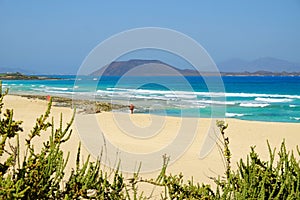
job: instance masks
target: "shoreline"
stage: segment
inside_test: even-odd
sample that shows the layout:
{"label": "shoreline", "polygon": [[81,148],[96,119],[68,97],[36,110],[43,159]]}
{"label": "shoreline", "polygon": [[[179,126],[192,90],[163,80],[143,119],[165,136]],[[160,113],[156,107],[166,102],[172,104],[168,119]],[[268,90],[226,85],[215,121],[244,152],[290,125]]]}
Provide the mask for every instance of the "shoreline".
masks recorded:
{"label": "shoreline", "polygon": [[[109,102],[103,101],[94,100],[82,99],[72,99],[71,97],[67,97],[56,95],[52,96],[48,95],[52,97],[53,105],[53,106],[70,108],[74,108],[75,105],[77,110],[81,113],[92,114],[104,112],[114,112],[127,113],[128,107],[128,105],[118,104],[113,104]],[[267,121],[251,119],[241,119],[233,117],[225,117],[221,119],[225,119],[223,120],[230,119],[234,119],[243,121],[256,122],[276,123],[280,123],[299,124],[300,122],[300,121],[289,121],[285,122],[275,121]],[[8,94],[11,96],[18,96],[23,97],[28,99],[32,99],[47,100],[47,95],[39,94],[29,94],[23,93],[25,94]],[[177,116],[165,115],[171,117],[182,118],[182,116]],[[184,116],[184,118],[196,118],[194,117]],[[198,117],[202,119],[207,119],[207,117]],[[134,113],[137,114],[149,114],[147,113]],[[158,116],[164,116],[162,115],[157,115]],[[150,114],[152,115],[156,115],[156,114]]]}
{"label": "shoreline", "polygon": [[[135,113],[149,113],[159,115],[164,115],[182,117],[211,117],[211,111],[221,108],[220,113],[214,112],[213,116],[218,116],[245,120],[258,121],[290,122],[295,123],[300,123],[300,94],[297,89],[300,83],[298,79],[292,78],[240,78],[224,78],[223,82],[226,87],[226,91],[214,91],[209,92],[206,88],[207,83],[200,78],[186,78],[190,85],[192,90],[186,88],[184,83],[176,84],[177,79],[169,78],[154,78],[148,81],[153,83],[163,81],[171,90],[152,84],[136,88],[145,78],[139,77],[126,79],[126,83],[118,83],[119,78],[107,78],[98,83],[96,78],[82,78],[76,82],[74,78],[58,81],[43,81],[39,82],[33,81],[4,82],[4,88],[10,88],[11,93],[17,94],[46,95],[51,95],[79,99],[87,99],[122,105],[135,104]],[[126,112],[127,108],[123,107],[121,110]],[[207,79],[213,83],[215,79]],[[91,108],[89,113],[95,112]],[[280,87],[283,83],[286,87]],[[59,104],[65,104],[64,102]]]}
{"label": "shoreline", "polygon": [[[113,110],[111,109],[121,109],[129,107],[127,106],[118,104],[114,104],[107,102],[105,102],[81,99],[73,99],[68,97],[56,96],[51,96],[53,104],[53,106],[71,108],[72,110],[75,106],[78,111],[78,108],[81,113],[91,114],[103,112],[108,112]],[[9,95],[23,97],[29,99],[47,100],[47,95],[41,95],[35,94],[37,95],[29,94],[11,94]]]}

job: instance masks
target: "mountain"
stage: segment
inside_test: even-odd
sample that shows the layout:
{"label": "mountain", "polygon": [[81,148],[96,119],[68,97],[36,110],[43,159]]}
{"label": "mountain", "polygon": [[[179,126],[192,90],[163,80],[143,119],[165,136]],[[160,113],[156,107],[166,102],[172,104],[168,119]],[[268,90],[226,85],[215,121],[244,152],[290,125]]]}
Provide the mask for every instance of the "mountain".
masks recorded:
{"label": "mountain", "polygon": [[133,76],[175,76],[179,74],[186,76],[195,76],[200,74],[197,71],[189,69],[179,69],[163,62],[158,60],[146,60],[132,59],[134,60],[124,61],[117,61],[113,62],[90,74],[90,75],[95,76],[122,76],[126,73],[129,73],[126,75]]}
{"label": "mountain", "polygon": [[246,67],[249,63],[249,62],[238,58],[235,58],[228,60],[218,63],[217,62],[217,67],[218,67],[220,71],[225,72],[237,72],[248,71],[244,69],[246,68]]}
{"label": "mountain", "polygon": [[[127,61],[116,61],[99,69],[89,75],[96,76],[122,76],[125,74],[128,76],[176,76],[180,75],[187,76],[199,76],[199,72],[195,70],[191,69],[179,69],[175,67],[165,63],[159,60],[142,60],[135,59]],[[300,67],[296,64],[291,63],[283,60],[272,58],[261,58],[256,60],[249,62],[238,59],[233,59],[227,62],[218,65],[223,67],[220,70],[222,76],[300,76]],[[201,72],[201,75],[210,76],[218,75],[216,73],[206,72]]]}
{"label": "mountain", "polygon": [[239,59],[233,59],[222,62],[217,64],[218,68],[223,72],[242,72],[246,71],[251,72],[261,71],[280,72],[284,72],[282,71],[289,72],[299,72],[300,70],[300,63],[295,63],[280,59],[269,57],[263,57],[255,60],[249,61],[247,61]]}

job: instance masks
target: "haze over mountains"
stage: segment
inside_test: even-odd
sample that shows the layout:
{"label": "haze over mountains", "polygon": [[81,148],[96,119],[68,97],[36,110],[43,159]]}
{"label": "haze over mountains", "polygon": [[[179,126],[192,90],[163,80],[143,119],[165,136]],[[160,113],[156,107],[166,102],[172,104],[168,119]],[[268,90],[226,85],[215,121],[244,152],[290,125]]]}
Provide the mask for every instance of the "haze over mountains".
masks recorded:
{"label": "haze over mountains", "polygon": [[[232,59],[222,62],[217,63],[217,68],[218,66],[220,72],[231,72],[236,73],[247,72],[251,72],[251,73],[259,71],[276,72],[276,73],[285,72],[300,72],[300,63],[295,63],[280,59],[269,57],[263,57],[255,60],[249,61],[244,60],[236,58]],[[191,69],[182,69],[181,66],[175,66],[173,63],[173,66],[158,60],[142,60],[134,59],[127,61],[117,61],[110,64],[110,69],[106,71],[104,75],[112,76],[113,75],[118,76],[122,75],[128,71],[136,66],[145,64],[150,65],[165,65],[170,67],[176,70],[180,73],[184,75],[195,75],[195,71]],[[6,73],[19,72],[23,74],[44,74],[41,72],[35,71],[25,68],[4,67],[0,67],[0,73]],[[91,74],[93,75],[102,74],[103,67],[102,69],[96,71]],[[54,72],[51,74],[60,74],[60,72]],[[160,73],[155,71],[150,73]],[[159,72],[162,73],[168,73],[166,72]]]}
{"label": "haze over mountains", "polygon": [[244,72],[246,71],[251,72],[260,71],[281,72],[300,72],[300,63],[295,63],[280,59],[269,57],[264,57],[249,61],[248,61],[236,58],[237,59],[232,59],[222,62],[216,64],[221,72]]}
{"label": "haze over mountains", "polygon": [[[170,76],[175,75],[179,73],[186,76],[196,76],[200,74],[194,69],[181,69],[176,66],[172,66],[168,64],[158,60],[142,60],[134,59],[127,61],[116,61],[97,70],[89,75],[98,76],[102,75],[105,76],[121,76],[130,71],[139,67],[139,69],[132,73],[132,75],[141,76]],[[262,58],[252,61],[246,61],[238,59],[234,59],[218,64],[218,68],[223,75],[289,75],[293,75],[290,73],[296,72],[300,72],[300,64],[293,63],[286,61],[274,58],[266,57],[267,58]],[[203,75],[215,75],[212,73],[208,72],[204,72]],[[299,75],[300,73],[294,73],[295,75]],[[170,70],[166,69],[169,68]]]}

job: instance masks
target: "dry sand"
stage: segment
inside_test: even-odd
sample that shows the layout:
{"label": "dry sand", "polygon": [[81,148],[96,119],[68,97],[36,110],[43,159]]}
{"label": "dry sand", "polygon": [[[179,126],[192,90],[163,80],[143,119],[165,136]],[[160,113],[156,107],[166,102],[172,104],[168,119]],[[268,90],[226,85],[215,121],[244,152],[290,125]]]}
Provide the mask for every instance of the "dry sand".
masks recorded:
{"label": "dry sand", "polygon": [[[182,172],[187,179],[193,178],[195,182],[213,183],[208,177],[216,177],[224,174],[224,166],[221,155],[216,145],[213,149],[204,159],[199,159],[199,153],[207,131],[212,127],[216,132],[217,128],[211,126],[211,119],[198,119],[155,116],[144,114],[132,114],[105,112],[100,114],[90,115],[79,114],[76,116],[87,121],[87,123],[98,123],[86,127],[87,133],[81,133],[85,129],[79,128],[80,136],[78,132],[78,122],[73,124],[73,133],[69,142],[63,146],[64,151],[69,151],[71,155],[68,167],[68,172],[74,165],[78,145],[81,139],[83,139],[82,156],[82,160],[86,159],[88,154],[91,152],[94,160],[96,157],[92,152],[100,152],[101,147],[97,146],[91,146],[89,141],[93,142],[93,138],[96,137],[92,132],[97,127],[102,131],[107,141],[118,147],[121,152],[127,152],[129,155],[137,153],[143,153],[145,159],[154,152],[161,150],[161,152],[169,145],[173,145],[174,151],[178,150],[182,153],[181,157],[175,160],[168,168],[168,173],[177,174]],[[288,149],[295,149],[300,143],[300,123],[281,123],[265,122],[247,121],[232,119],[225,119],[229,126],[226,133],[230,140],[230,147],[232,154],[232,164],[234,167],[241,157],[245,159],[250,150],[250,146],[256,146],[256,150],[263,159],[268,159],[268,155],[267,140],[268,140],[272,148],[279,147],[284,138]],[[45,112],[47,106],[47,102],[42,100],[29,99],[17,96],[10,95],[5,97],[5,107],[14,109],[14,119],[24,121],[23,125],[24,131],[21,135],[21,142],[35,123],[35,119]],[[58,125],[60,113],[63,113],[63,119],[65,123],[71,118],[73,111],[69,108],[54,106],[50,114],[55,118],[55,123]],[[187,141],[183,138],[180,139],[187,148],[184,152],[179,143],[173,143],[179,131],[182,126],[187,134],[191,131],[191,136],[195,136],[191,142]],[[154,178],[158,175],[159,171],[154,171],[141,174],[142,177],[149,178]],[[36,141],[37,148],[40,148],[42,140],[47,139],[47,133],[42,138]],[[132,162],[130,158],[123,158],[120,163]],[[115,155],[114,158],[110,158],[112,165],[117,160]],[[160,162],[155,164],[161,165],[162,155],[158,155]],[[196,128],[192,127],[195,122],[197,122]],[[150,160],[157,161],[150,156]],[[149,166],[143,166],[149,170]],[[150,130],[154,130],[152,134]]]}

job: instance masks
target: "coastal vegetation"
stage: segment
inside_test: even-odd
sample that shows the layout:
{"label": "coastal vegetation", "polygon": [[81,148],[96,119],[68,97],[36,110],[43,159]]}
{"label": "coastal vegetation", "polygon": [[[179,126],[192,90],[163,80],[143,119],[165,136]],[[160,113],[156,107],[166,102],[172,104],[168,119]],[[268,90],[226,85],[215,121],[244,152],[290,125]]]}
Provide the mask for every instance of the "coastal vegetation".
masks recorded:
{"label": "coastal vegetation", "polygon": [[[13,109],[4,109],[3,99],[8,92],[7,89],[3,94],[0,90],[0,199],[7,199],[151,199],[153,194],[148,195],[139,190],[139,184],[148,184],[162,189],[160,199],[300,199],[300,151],[298,147],[296,152],[287,151],[284,140],[278,152],[274,149],[273,151],[268,143],[270,159],[266,161],[262,160],[255,151],[255,147],[251,147],[250,153],[245,160],[240,160],[236,170],[234,170],[231,161],[230,141],[225,132],[228,126],[224,121],[216,122],[221,134],[218,146],[223,154],[225,171],[223,176],[212,177],[215,183],[215,187],[202,183],[195,183],[191,180],[184,181],[184,174],[173,175],[166,173],[169,159],[167,155],[163,156],[163,168],[156,178],[150,179],[145,179],[137,172],[133,174],[131,178],[126,178],[118,169],[110,171],[104,170],[101,165],[101,158],[95,162],[91,162],[89,157],[81,163],[81,147],[79,143],[75,166],[70,175],[66,177],[66,167],[70,157],[70,153],[62,151],[61,146],[69,141],[72,133],[71,127],[75,113],[68,123],[64,125],[61,117],[58,127],[50,117],[52,102],[51,98],[44,114],[37,118],[32,130],[28,133],[25,141],[20,141],[19,135],[23,134],[22,121],[15,121]],[[34,140],[40,138],[42,134],[46,134],[47,131],[51,131],[48,140],[43,142],[43,147],[38,151],[34,145]],[[25,154],[21,156],[20,149],[20,143],[25,143]]]}
{"label": "coastal vegetation", "polygon": [[[113,111],[113,109],[117,110],[121,110],[128,109],[128,106],[119,104],[114,104],[110,102],[104,102],[89,100],[74,99],[65,97],[53,96],[51,96],[52,101],[55,106],[62,107],[75,107],[83,113],[90,114]],[[49,96],[39,95],[35,95],[23,94],[22,97],[25,97],[29,99],[35,99],[46,100]]]}
{"label": "coastal vegetation", "polygon": [[[0,73],[0,80],[38,80],[53,79],[53,78],[39,76],[29,75],[25,75],[21,73],[17,72],[13,73]],[[56,77],[55,79],[57,79]]]}

